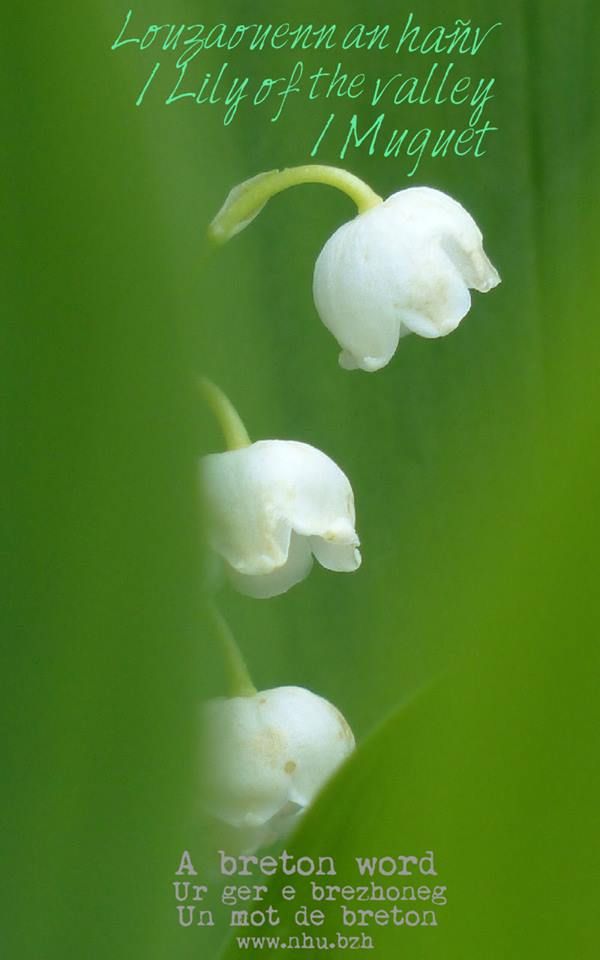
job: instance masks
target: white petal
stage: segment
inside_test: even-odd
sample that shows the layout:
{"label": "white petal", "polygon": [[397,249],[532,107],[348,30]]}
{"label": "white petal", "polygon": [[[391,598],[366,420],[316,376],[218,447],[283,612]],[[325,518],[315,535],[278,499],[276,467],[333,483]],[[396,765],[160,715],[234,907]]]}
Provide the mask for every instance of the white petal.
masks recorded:
{"label": "white petal", "polygon": [[500,278],[483,252],[481,231],[463,207],[445,194],[428,188],[411,188],[402,191],[341,227],[325,245],[316,263],[313,286],[315,303],[322,320],[341,345],[340,364],[347,369],[360,368],[371,372],[387,364],[395,352],[400,337],[410,331],[426,337],[444,336],[454,330],[471,307],[469,288],[485,292],[496,286]]}
{"label": "white petal", "polygon": [[351,730],[341,713],[325,699],[303,688],[293,687],[282,687],[268,692],[269,713],[273,720],[286,730],[287,739],[286,768],[290,781],[289,799],[304,806],[308,805],[344,760],[354,749],[355,741]]}
{"label": "white petal", "polygon": [[313,565],[311,546],[307,539],[292,532],[290,539],[287,559],[282,566],[275,568],[272,572],[260,575],[245,575],[237,573],[234,568],[230,572],[230,578],[232,583],[238,591],[248,596],[260,599],[266,599],[284,593],[307,576]]}
{"label": "white petal", "polygon": [[374,215],[383,211],[383,205],[358,217],[353,221],[342,226],[325,245],[316,263],[313,286],[315,303],[322,320],[344,349],[339,362],[346,368],[356,367],[373,370],[383,366],[391,359],[398,345],[400,329],[400,316],[395,306],[390,284],[394,277],[394,264],[390,262],[390,253],[385,234],[380,232],[381,218]]}
{"label": "white petal", "polygon": [[310,545],[315,557],[323,567],[331,571],[340,572],[353,572],[360,566],[361,562],[360,552],[355,542],[345,543],[330,541],[316,537],[310,537]]}
{"label": "white petal", "polygon": [[206,506],[210,537],[213,548],[239,573],[252,575],[268,573],[286,562],[292,528],[283,519],[269,515],[264,489],[268,481],[260,475],[261,464],[255,454],[255,444],[247,448],[206,456],[202,462],[202,483]]}
{"label": "white petal", "polygon": [[213,815],[236,827],[251,829],[262,825],[277,813],[287,801],[289,792],[287,778],[283,769],[283,757],[286,743],[285,736],[265,722],[259,696],[214,700],[206,705],[204,714],[205,728],[204,760],[205,768],[205,807]]}

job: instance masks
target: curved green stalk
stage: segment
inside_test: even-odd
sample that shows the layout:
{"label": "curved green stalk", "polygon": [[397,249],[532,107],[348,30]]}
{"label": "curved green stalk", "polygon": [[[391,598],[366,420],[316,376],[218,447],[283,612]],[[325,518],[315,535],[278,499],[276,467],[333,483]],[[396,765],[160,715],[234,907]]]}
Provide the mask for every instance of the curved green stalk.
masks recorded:
{"label": "curved green stalk", "polygon": [[257,690],[253,683],[243,656],[228,624],[215,606],[210,606],[209,611],[214,628],[219,638],[223,654],[228,681],[228,696],[233,697],[251,697],[257,694]]}
{"label": "curved green stalk", "polygon": [[256,217],[271,198],[289,187],[309,183],[317,183],[332,186],[346,193],[355,203],[360,214],[382,203],[382,199],[362,180],[345,170],[327,165],[309,164],[279,171],[275,170],[260,174],[240,184],[232,189],[223,205],[209,226],[209,238],[222,245],[245,228]]}
{"label": "curved green stalk", "polygon": [[207,378],[201,378],[199,382],[200,388],[207,402],[215,416],[223,433],[227,449],[234,450],[249,446],[251,442],[245,426],[233,404],[222,390]]}

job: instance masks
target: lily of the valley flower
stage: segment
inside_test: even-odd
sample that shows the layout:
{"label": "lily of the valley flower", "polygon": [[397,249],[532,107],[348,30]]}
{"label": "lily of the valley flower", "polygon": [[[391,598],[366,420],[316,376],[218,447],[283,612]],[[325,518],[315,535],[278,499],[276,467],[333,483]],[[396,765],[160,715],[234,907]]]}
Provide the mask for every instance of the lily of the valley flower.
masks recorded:
{"label": "lily of the valley flower", "polygon": [[315,267],[313,289],[316,308],[325,326],[333,333],[342,348],[340,363],[344,368],[374,371],[388,364],[402,336],[412,332],[427,338],[441,337],[453,331],[471,308],[470,289],[485,293],[501,282],[498,274],[483,251],[481,231],[466,210],[450,196],[425,186],[398,191],[383,202],[366,184],[344,170],[317,164],[260,174],[233,189],[208,230],[215,242],[223,243],[245,228],[258,214],[270,198],[290,186],[313,181],[342,189],[357,204],[358,216],[338,229],[322,250]]}
{"label": "lily of the valley flower", "polygon": [[285,592],[308,575],[315,557],[324,568],[340,572],[355,571],[360,564],[359,540],[355,530],[355,516],[353,492],[345,474],[328,456],[311,446],[296,441],[264,440],[250,445],[205,457],[202,462],[202,478],[211,546],[225,560],[230,578],[240,592],[259,598],[271,597]]}
{"label": "lily of the valley flower", "polygon": [[245,835],[248,845],[255,847],[273,840],[289,830],[326,782],[354,748],[355,740],[351,730],[341,713],[325,699],[303,688],[287,686],[256,693],[252,696],[238,696],[210,701],[204,707],[204,807],[210,815]]}
{"label": "lily of the valley flower", "polygon": [[325,245],[315,265],[313,290],[316,307],[324,324],[334,335],[342,348],[340,363],[344,368],[374,371],[386,365],[395,353],[400,337],[413,332],[429,339],[444,336],[456,328],[471,307],[470,288],[486,293],[500,282],[499,275],[484,253],[481,233],[473,219],[459,203],[440,191],[419,187],[402,190],[338,229]]}

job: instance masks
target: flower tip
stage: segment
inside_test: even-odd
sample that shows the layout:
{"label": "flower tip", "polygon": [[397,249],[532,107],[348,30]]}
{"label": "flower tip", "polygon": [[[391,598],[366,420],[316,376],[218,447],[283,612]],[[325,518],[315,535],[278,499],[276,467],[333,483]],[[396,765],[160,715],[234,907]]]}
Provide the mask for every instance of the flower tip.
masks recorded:
{"label": "flower tip", "polygon": [[490,263],[490,270],[487,279],[482,286],[481,292],[487,292],[493,289],[499,285],[502,281],[500,276],[497,270]]}
{"label": "flower tip", "polygon": [[355,370],[359,369],[368,372],[375,372],[388,364],[390,358],[384,359],[370,356],[358,358],[346,350],[342,350],[339,355],[338,360],[339,365],[342,369],[349,370]]}
{"label": "flower tip", "polygon": [[482,293],[486,293],[493,289],[500,284],[501,280],[500,275],[484,252],[481,250],[478,257],[474,257],[474,264],[476,271],[476,282],[472,284],[473,288]]}

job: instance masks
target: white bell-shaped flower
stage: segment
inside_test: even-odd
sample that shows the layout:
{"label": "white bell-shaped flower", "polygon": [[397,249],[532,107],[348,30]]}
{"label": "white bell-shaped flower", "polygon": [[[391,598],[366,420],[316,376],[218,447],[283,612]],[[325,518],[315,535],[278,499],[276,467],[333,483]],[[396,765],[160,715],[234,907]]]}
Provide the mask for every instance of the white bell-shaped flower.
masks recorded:
{"label": "white bell-shaped flower", "polygon": [[484,253],[481,232],[472,218],[460,204],[442,192],[426,187],[404,189],[340,227],[324,246],[315,265],[313,291],[317,311],[342,348],[340,363],[343,368],[374,371],[386,365],[394,354],[400,337],[413,332],[428,338],[444,336],[454,330],[469,310],[471,303],[470,288],[485,293],[500,283],[499,275]]}
{"label": "white bell-shaped flower", "polygon": [[241,448],[207,456],[202,460],[202,477],[210,542],[214,550],[224,558],[230,578],[240,592],[259,598],[271,597],[285,592],[308,575],[315,556],[322,566],[332,571],[347,572],[356,570],[360,564],[359,540],[355,530],[354,496],[349,481],[340,468],[327,456],[310,445],[293,441],[265,440]]}
{"label": "white bell-shaped flower", "polygon": [[203,790],[205,811],[213,817],[244,835],[251,847],[270,842],[289,830],[326,782],[355,747],[354,736],[342,714],[328,701],[304,688],[285,686],[250,695],[212,700],[204,708]]}

